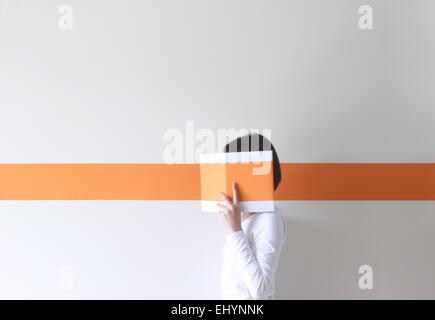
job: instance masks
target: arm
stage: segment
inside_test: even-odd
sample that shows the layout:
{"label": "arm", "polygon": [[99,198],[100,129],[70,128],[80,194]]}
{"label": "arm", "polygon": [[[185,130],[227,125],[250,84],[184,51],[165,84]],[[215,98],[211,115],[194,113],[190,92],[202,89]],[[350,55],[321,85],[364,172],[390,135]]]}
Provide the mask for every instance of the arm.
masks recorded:
{"label": "arm", "polygon": [[282,225],[277,217],[272,214],[262,219],[260,228],[255,234],[252,248],[250,247],[245,235],[242,231],[233,232],[227,236],[227,241],[231,251],[234,256],[235,262],[244,282],[248,288],[253,298],[258,299],[268,295],[273,294],[275,274],[279,260],[280,252],[284,241]]}
{"label": "arm", "polygon": [[251,248],[241,227],[241,218],[236,185],[233,183],[233,200],[229,199],[226,195],[222,193],[224,204],[219,204],[220,211],[223,215],[230,234],[227,237],[228,246],[234,256],[235,261],[244,282],[248,288],[252,297],[257,299],[273,293],[273,287],[275,274],[282,245],[284,241],[282,221],[274,214],[270,214],[261,217],[261,222],[254,233],[253,247]]}

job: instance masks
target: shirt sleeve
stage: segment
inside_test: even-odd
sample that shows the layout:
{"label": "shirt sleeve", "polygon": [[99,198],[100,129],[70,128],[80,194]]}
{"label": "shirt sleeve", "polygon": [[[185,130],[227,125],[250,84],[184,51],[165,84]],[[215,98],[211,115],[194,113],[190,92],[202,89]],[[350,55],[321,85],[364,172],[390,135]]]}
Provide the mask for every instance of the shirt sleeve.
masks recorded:
{"label": "shirt sleeve", "polygon": [[250,246],[245,234],[242,230],[233,233],[225,237],[243,281],[246,285],[254,299],[259,299],[274,294],[274,281],[280,254],[285,238],[285,227],[283,221],[276,216],[274,217],[268,217],[259,221],[253,231],[253,238],[251,242],[252,246]]}

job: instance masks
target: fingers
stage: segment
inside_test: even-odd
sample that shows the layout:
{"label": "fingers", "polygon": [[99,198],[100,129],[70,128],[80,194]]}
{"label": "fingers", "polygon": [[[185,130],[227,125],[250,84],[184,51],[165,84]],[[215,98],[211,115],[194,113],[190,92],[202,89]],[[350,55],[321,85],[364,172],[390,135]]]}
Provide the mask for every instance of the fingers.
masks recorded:
{"label": "fingers", "polygon": [[218,194],[220,194],[226,207],[230,210],[233,210],[233,202],[231,200],[225,193],[221,192]]}
{"label": "fingers", "polygon": [[232,211],[233,209],[232,205],[225,202],[223,203],[217,203],[217,205],[221,210]]}
{"label": "fingers", "polygon": [[219,192],[219,194],[225,202],[225,200],[229,201],[229,199],[227,195],[223,192]]}
{"label": "fingers", "polygon": [[237,183],[234,182],[232,185],[233,195],[233,200],[234,204],[238,204],[238,188]]}
{"label": "fingers", "polygon": [[217,205],[219,208],[218,212],[221,214],[226,215],[230,213],[231,212],[229,208],[223,204],[219,203],[217,203]]}

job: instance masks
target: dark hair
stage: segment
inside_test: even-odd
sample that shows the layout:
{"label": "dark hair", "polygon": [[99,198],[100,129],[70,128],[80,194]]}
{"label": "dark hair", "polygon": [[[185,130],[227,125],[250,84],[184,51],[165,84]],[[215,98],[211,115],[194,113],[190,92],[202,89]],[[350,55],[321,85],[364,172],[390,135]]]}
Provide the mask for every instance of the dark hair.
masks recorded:
{"label": "dark hair", "polygon": [[267,151],[271,150],[272,152],[274,190],[278,189],[278,186],[281,181],[281,169],[279,159],[276,152],[274,147],[269,140],[260,134],[248,134],[248,135],[240,137],[228,143],[224,148],[224,152],[238,152],[261,151]]}

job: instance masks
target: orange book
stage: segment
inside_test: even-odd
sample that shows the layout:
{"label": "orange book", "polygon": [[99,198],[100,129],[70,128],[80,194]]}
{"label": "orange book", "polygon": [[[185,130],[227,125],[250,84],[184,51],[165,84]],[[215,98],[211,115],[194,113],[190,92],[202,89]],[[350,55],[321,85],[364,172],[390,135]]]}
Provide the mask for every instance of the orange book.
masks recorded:
{"label": "orange book", "polygon": [[216,203],[223,201],[218,192],[223,192],[232,198],[232,182],[237,183],[239,200],[241,210],[247,212],[270,212],[274,211],[274,195],[273,176],[272,155],[272,151],[258,151],[256,152],[244,152],[224,153],[206,154],[201,156],[200,161],[201,201],[203,211],[212,212],[217,212],[219,209]]}

